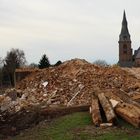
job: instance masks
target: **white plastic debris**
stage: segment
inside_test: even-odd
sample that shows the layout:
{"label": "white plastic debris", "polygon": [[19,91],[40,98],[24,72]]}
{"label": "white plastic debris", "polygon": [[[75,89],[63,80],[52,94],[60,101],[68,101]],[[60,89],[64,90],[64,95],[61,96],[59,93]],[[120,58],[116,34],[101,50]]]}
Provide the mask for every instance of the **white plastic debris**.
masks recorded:
{"label": "white plastic debris", "polygon": [[28,96],[28,93],[24,93],[21,97],[21,99],[25,100]]}
{"label": "white plastic debris", "polygon": [[48,81],[45,81],[45,82],[41,84],[45,87],[48,85]]}

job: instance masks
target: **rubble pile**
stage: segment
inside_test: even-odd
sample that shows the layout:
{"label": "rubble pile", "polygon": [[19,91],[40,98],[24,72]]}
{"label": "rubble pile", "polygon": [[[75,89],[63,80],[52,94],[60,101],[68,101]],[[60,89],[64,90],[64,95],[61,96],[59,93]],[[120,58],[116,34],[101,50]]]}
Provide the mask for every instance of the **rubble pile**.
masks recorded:
{"label": "rubble pile", "polygon": [[125,70],[129,72],[137,78],[140,79],[140,68],[138,66],[137,68],[133,67],[134,68],[122,68]]}
{"label": "rubble pile", "polygon": [[139,80],[134,77],[130,75],[125,71],[117,67],[102,67],[89,63],[84,60],[76,59],[67,61],[57,67],[53,67],[39,71],[30,75],[19,83],[17,85],[16,89],[11,90],[0,96],[0,109],[2,112],[7,110],[11,112],[17,112],[22,108],[26,108],[30,106],[36,106],[40,105],[45,106],[63,106],[82,105],[86,105],[91,103],[91,96],[93,92],[96,92],[96,90],[109,90],[106,96],[111,96],[119,101],[122,100],[123,96],[121,96],[122,92],[132,95],[132,93],[140,93],[140,84]]}
{"label": "rubble pile", "polygon": [[[118,67],[103,67],[92,64],[84,60],[78,59],[67,61],[57,67],[53,67],[36,71],[28,76],[20,82],[16,84],[16,88],[12,89],[2,90],[0,92],[0,125],[1,133],[5,134],[9,133],[9,135],[18,134],[16,132],[29,127],[48,117],[60,114],[64,114],[78,110],[82,110],[87,111],[91,104],[91,112],[93,121],[95,125],[102,126],[112,126],[116,118],[116,114],[124,119],[136,127],[140,127],[140,104],[137,102],[140,101],[140,80],[125,70]],[[107,119],[107,123],[104,124],[104,122],[100,113],[100,107],[101,105],[104,111],[104,115]]]}

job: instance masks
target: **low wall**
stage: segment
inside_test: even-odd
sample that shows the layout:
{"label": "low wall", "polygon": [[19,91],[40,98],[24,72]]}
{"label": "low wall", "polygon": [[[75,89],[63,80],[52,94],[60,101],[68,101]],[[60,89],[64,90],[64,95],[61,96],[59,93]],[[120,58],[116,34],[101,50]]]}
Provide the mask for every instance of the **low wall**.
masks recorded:
{"label": "low wall", "polygon": [[29,69],[16,69],[15,74],[15,87],[16,85],[16,84],[25,78],[29,75],[35,72],[38,72],[40,70],[38,69],[31,69],[27,68]]}

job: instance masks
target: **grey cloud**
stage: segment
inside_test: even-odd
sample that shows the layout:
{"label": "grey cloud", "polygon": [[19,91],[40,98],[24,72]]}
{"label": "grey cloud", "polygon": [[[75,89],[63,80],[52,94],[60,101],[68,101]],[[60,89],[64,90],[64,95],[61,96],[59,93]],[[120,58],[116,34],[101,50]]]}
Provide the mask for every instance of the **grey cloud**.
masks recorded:
{"label": "grey cloud", "polygon": [[[59,59],[66,60],[75,57],[85,58],[91,62],[96,59],[100,58],[104,59],[110,63],[116,63],[118,55],[118,37],[120,32],[122,16],[123,9],[126,9],[127,16],[130,29],[133,39],[133,43],[136,49],[139,44],[139,33],[140,35],[139,26],[139,16],[138,11],[140,2],[137,0],[132,1],[130,0],[120,0],[114,1],[110,0],[106,1],[98,0],[34,0],[0,0],[0,50],[0,56],[4,56],[8,50],[12,47],[20,48],[25,50],[26,55],[28,62],[34,62],[39,60],[41,54],[45,52],[47,53],[53,63]],[[32,50],[33,52],[32,56],[29,55]]]}

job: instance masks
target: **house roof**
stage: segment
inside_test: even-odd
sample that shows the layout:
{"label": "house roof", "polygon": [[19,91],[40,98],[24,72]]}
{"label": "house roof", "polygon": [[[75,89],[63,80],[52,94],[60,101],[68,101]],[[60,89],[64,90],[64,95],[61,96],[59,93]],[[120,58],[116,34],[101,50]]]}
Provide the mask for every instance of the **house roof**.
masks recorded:
{"label": "house roof", "polygon": [[136,51],[138,51],[135,58],[138,59],[140,59],[140,48]]}

